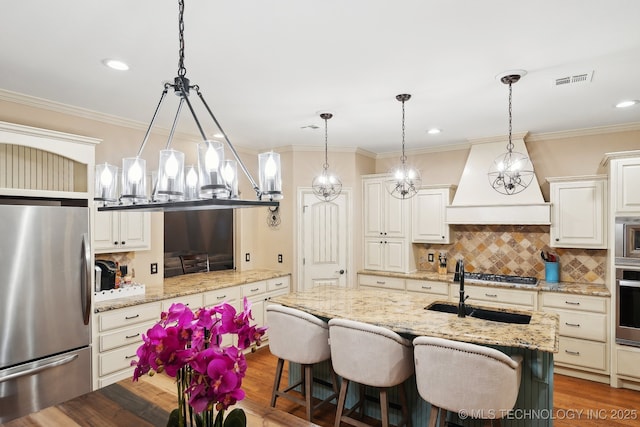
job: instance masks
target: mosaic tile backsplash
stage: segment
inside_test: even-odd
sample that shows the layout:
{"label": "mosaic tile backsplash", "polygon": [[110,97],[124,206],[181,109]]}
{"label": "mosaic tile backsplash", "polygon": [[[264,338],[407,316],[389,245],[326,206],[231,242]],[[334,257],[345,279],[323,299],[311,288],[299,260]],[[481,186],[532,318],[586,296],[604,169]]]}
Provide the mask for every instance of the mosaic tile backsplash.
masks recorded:
{"label": "mosaic tile backsplash", "polygon": [[[545,267],[540,255],[541,250],[553,253],[559,258],[560,270],[560,281],[601,284],[605,284],[607,255],[607,250],[563,248],[549,248],[549,226],[469,225],[457,225],[451,227],[451,244],[445,245],[414,244],[417,266],[418,270],[437,271],[439,252],[445,252],[447,257],[447,271],[454,272],[456,259],[465,258],[465,271],[508,275],[531,276],[544,281]],[[434,262],[428,262],[428,253],[434,253]]]}

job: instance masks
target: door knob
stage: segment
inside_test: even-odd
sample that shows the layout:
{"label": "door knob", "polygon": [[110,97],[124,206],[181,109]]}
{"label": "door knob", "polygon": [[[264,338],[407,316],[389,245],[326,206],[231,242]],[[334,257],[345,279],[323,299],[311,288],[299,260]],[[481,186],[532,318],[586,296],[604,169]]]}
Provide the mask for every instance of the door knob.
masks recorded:
{"label": "door knob", "polygon": [[341,275],[345,273],[345,270],[343,269],[340,270],[335,272],[338,273]]}

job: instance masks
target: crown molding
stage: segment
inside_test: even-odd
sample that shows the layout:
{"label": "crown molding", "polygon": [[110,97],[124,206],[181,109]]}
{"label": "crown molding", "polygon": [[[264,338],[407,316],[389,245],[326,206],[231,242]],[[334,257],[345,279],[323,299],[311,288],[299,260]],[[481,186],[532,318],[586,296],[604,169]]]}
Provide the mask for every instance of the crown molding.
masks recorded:
{"label": "crown molding", "polygon": [[[449,145],[444,145],[410,150],[406,150],[405,153],[407,156],[412,155],[416,155],[429,154],[433,153],[442,152],[462,150],[468,150],[470,147],[470,143],[466,142],[464,143]],[[387,158],[396,157],[400,154],[400,151],[395,151],[391,152],[386,152],[373,155],[377,159],[383,159]]]}
{"label": "crown molding", "polygon": [[[323,152],[325,148],[324,145],[304,145],[306,146],[298,145],[287,145],[274,148],[273,150],[283,153],[284,152]],[[327,151],[334,153],[353,153],[355,154],[373,158],[376,159],[376,153],[357,147],[349,147],[329,146]]]}
{"label": "crown molding", "polygon": [[551,140],[572,138],[614,133],[634,131],[640,131],[640,122],[634,122],[632,123],[628,123],[588,128],[554,132],[540,133],[531,134],[526,138],[527,142],[532,142],[546,140]]}

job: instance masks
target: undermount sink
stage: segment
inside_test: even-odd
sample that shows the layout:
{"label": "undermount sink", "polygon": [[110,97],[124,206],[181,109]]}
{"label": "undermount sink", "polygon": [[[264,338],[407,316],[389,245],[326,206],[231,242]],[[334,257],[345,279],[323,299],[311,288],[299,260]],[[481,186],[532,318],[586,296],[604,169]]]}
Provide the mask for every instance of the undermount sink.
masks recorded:
{"label": "undermount sink", "polygon": [[[515,324],[529,324],[531,319],[530,315],[493,310],[466,305],[465,308],[465,312],[466,316],[491,321]],[[458,310],[457,304],[445,303],[434,303],[424,308],[427,310],[456,314],[457,314]]]}

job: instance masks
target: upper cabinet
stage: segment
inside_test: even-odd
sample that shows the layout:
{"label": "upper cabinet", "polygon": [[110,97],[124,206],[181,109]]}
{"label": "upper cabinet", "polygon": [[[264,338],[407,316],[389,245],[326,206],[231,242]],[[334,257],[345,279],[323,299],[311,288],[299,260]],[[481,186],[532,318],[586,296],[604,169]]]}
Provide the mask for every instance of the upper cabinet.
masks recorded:
{"label": "upper cabinet", "polygon": [[607,249],[607,180],[605,175],[598,176],[547,178],[550,185],[550,199],[552,207],[552,213],[550,233],[550,247]]}
{"label": "upper cabinet", "polygon": [[98,212],[96,209],[94,217],[94,224],[93,235],[94,249],[96,253],[105,253],[122,252],[146,250],[150,249],[150,212],[120,211],[108,211]]}
{"label": "upper cabinet", "polygon": [[612,188],[615,193],[615,213],[620,216],[631,215],[640,215],[640,157],[631,157],[612,160],[612,164],[611,175],[614,180]]}
{"label": "upper cabinet", "polygon": [[418,191],[417,195],[412,198],[412,241],[415,243],[425,243],[446,244],[450,244],[450,226],[445,223],[446,208],[451,202],[453,197],[455,186],[435,186],[431,187],[424,187]]}
{"label": "upper cabinet", "polygon": [[368,175],[363,178],[364,206],[364,232],[365,236],[377,237],[382,236],[403,238],[408,237],[411,204],[409,200],[405,200],[397,199],[391,196],[385,187],[385,179],[388,179],[389,175]]}

